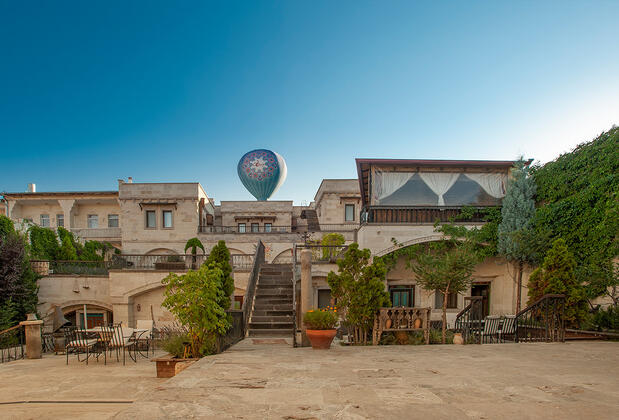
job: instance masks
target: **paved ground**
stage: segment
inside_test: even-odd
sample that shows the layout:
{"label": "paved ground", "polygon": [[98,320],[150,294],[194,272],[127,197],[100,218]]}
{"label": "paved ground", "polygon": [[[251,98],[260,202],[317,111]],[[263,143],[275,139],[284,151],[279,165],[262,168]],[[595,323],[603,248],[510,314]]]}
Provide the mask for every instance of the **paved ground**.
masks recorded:
{"label": "paved ground", "polygon": [[589,342],[546,344],[505,344],[501,345],[437,346],[335,347],[328,351],[314,351],[308,348],[294,349],[282,344],[252,344],[251,339],[247,339],[220,355],[203,359],[178,375],[145,394],[115,417],[121,419],[169,418],[316,419],[619,419],[619,342]]}
{"label": "paved ground", "polygon": [[125,366],[114,359],[104,366],[102,357],[99,363],[90,361],[88,366],[77,361],[76,357],[71,355],[67,367],[65,356],[44,355],[42,360],[22,360],[0,364],[0,419],[59,419],[63,418],[84,419],[106,419],[127,407],[145,391],[150,391],[158,385],[164,383],[165,379],[157,379],[155,364],[143,358],[138,358],[138,364],[128,359]]}
{"label": "paved ground", "polygon": [[[170,380],[156,379],[154,364],[143,359],[137,364],[79,364],[73,357],[67,367],[62,356],[48,356],[41,360],[27,360],[0,364],[0,418],[85,418],[148,419],[152,418],[342,419],[619,419],[619,342],[583,342],[560,344],[522,344],[451,346],[428,346],[334,347],[330,350],[294,349],[281,342],[254,344],[252,339],[246,339],[221,355],[205,358]],[[14,403],[18,401],[47,401],[47,403]]]}

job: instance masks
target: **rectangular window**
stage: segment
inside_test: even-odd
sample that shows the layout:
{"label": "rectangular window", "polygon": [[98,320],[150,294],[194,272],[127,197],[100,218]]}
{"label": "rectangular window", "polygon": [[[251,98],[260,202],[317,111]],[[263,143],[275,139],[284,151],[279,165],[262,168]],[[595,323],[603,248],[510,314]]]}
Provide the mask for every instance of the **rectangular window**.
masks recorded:
{"label": "rectangular window", "polygon": [[355,211],[355,205],[353,204],[346,204],[345,207],[345,221],[354,221],[355,219],[354,215]]}
{"label": "rectangular window", "polygon": [[119,227],[119,216],[116,214],[109,214],[108,217],[108,227],[112,228],[117,227]]}
{"label": "rectangular window", "polygon": [[98,228],[98,215],[92,215],[92,214],[87,216],[87,222],[88,228]]}
{"label": "rectangular window", "polygon": [[56,226],[59,227],[64,227],[64,214],[57,214],[56,217]]}
{"label": "rectangular window", "polygon": [[48,214],[41,214],[40,217],[40,226],[43,227],[49,227],[50,225],[50,218]]}
{"label": "rectangular window", "polygon": [[331,290],[329,289],[320,289],[316,292],[318,292],[318,308],[325,308],[329,306],[333,306],[332,303],[332,299]]}
{"label": "rectangular window", "polygon": [[240,310],[241,308],[242,310],[243,300],[244,296],[234,296],[234,309]]}
{"label": "rectangular window", "polygon": [[390,288],[390,295],[392,307],[414,307],[414,286],[394,286]]}
{"label": "rectangular window", "polygon": [[254,233],[258,233],[259,231],[259,224],[257,223],[252,223],[251,226],[251,232]]}
{"label": "rectangular window", "polygon": [[172,228],[172,211],[170,210],[165,210],[162,212],[163,218],[163,228]]}
{"label": "rectangular window", "polygon": [[146,228],[156,228],[156,212],[153,210],[147,210],[146,213]]}
{"label": "rectangular window", "polygon": [[[450,292],[448,296],[447,303],[447,309],[456,309],[457,307],[457,299],[458,295],[459,294]],[[443,303],[443,293],[437,290],[435,292],[435,309],[442,309]]]}
{"label": "rectangular window", "polygon": [[272,224],[270,223],[265,223],[264,226],[264,231],[267,232],[271,232],[272,230]]}
{"label": "rectangular window", "polygon": [[239,223],[238,226],[238,233],[245,233],[246,231],[246,224],[244,223]]}

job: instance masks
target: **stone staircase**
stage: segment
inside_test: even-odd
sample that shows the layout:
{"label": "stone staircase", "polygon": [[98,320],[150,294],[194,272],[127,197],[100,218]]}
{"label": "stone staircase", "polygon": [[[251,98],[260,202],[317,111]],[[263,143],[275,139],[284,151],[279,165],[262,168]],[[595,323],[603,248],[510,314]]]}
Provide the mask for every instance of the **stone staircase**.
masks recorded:
{"label": "stone staircase", "polygon": [[293,321],[293,311],[292,264],[262,264],[256,286],[255,298],[249,321],[248,336],[253,337],[292,336],[294,328]]}
{"label": "stone staircase", "polygon": [[320,227],[319,221],[316,210],[311,209],[307,209],[302,211],[301,218],[306,219],[307,221],[307,228],[309,232],[316,232],[321,230]]}

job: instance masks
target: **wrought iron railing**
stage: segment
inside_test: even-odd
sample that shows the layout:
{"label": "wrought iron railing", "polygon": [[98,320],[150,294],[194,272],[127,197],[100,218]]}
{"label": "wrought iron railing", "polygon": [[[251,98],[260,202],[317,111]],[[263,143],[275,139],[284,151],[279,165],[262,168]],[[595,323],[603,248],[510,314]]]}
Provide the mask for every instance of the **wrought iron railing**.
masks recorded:
{"label": "wrought iron railing", "polygon": [[565,295],[561,294],[548,294],[543,296],[531,305],[520,311],[516,316],[516,327],[515,342],[563,342],[565,338],[564,313],[565,305]]}
{"label": "wrought iron railing", "polygon": [[457,314],[455,322],[455,331],[461,333],[464,343],[472,343],[481,344],[481,340],[483,328],[483,296],[471,296],[469,297],[464,297],[465,301],[469,300],[471,302],[466,305],[464,309]]}
{"label": "wrought iron railing", "polygon": [[21,325],[17,325],[10,328],[0,331],[0,363],[16,360],[24,358],[24,348],[25,344],[24,335],[24,327]]}
{"label": "wrought iron railing", "polygon": [[348,248],[348,246],[342,245],[335,246],[315,245],[296,245],[296,250],[295,254],[294,259],[296,263],[300,263],[300,252],[297,251],[303,249],[309,249],[312,253],[312,263],[335,263],[338,259],[342,257],[345,252]]}
{"label": "wrought iron railing", "polygon": [[[447,222],[462,215],[462,207],[442,206],[436,206],[432,207],[426,206],[370,206],[365,209],[362,216],[362,220],[367,223],[406,223],[417,224],[424,223],[431,224],[437,221],[442,222]],[[484,222],[484,212],[480,211],[474,213],[469,218],[457,221],[466,222]]]}
{"label": "wrought iron railing", "polygon": [[92,275],[106,275],[112,263],[111,261],[70,261],[58,260],[56,261],[49,261],[49,274],[69,274]]}
{"label": "wrought iron railing", "polygon": [[245,329],[244,333],[247,334],[247,328],[253,307],[257,282],[262,264],[264,263],[265,257],[265,253],[264,244],[259,239],[253,259],[253,262],[250,275],[248,281],[242,307],[243,317],[243,324]]}

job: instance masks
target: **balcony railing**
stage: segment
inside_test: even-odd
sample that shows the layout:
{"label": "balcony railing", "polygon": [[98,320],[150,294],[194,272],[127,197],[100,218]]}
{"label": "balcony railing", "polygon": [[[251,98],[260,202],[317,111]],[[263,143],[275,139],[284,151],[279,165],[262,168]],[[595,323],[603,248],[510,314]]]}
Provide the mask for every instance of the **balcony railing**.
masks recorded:
{"label": "balcony railing", "polygon": [[[405,223],[416,224],[432,224],[438,221],[443,222],[447,222],[460,216],[462,212],[462,207],[449,207],[445,206],[439,207],[425,207],[409,206],[405,207],[377,206],[367,207],[364,217],[367,223],[375,223],[379,224],[386,223],[407,224]],[[480,207],[479,211],[474,212],[470,218],[457,220],[463,222],[482,222],[484,218],[484,214]]]}
{"label": "balcony railing", "polygon": [[76,235],[81,238],[86,239],[97,239],[116,238],[121,239],[121,231],[120,227],[108,227],[106,228],[71,228],[70,230]]}
{"label": "balcony railing", "polygon": [[309,249],[312,254],[312,263],[335,263],[338,259],[342,257],[348,246],[334,246],[312,245],[295,245],[293,249],[293,260],[298,266],[301,261],[301,251],[304,249]]}
{"label": "balcony railing", "polygon": [[206,226],[199,226],[198,232],[207,234],[211,233],[218,234],[224,233],[233,234],[269,234],[292,233],[317,232],[319,231],[328,232],[348,232],[358,230],[359,225],[355,223],[342,223],[340,224],[320,224],[318,228],[310,229],[307,225],[295,226],[272,226],[268,227],[263,225],[255,226],[248,225],[243,228],[239,228],[239,226],[214,226],[210,225]]}

